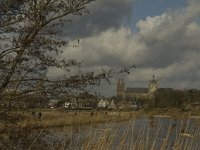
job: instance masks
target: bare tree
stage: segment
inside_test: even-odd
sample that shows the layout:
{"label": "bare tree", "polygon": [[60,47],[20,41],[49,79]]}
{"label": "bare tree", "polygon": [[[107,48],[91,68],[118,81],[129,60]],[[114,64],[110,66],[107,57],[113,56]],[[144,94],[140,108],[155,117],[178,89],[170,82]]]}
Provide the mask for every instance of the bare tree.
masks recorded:
{"label": "bare tree", "polygon": [[[73,22],[68,18],[74,15],[81,15],[88,12],[86,6],[94,0],[0,0],[0,44],[0,98],[1,102],[4,98],[11,99],[15,101],[21,99],[25,95],[33,95],[56,96],[75,92],[86,89],[84,88],[89,85],[99,84],[102,79],[108,80],[114,75],[112,74],[129,72],[130,67],[119,71],[107,70],[103,69],[98,73],[94,72],[94,71],[78,73],[73,75],[70,75],[72,68],[81,66],[82,62],[74,59],[64,59],[61,57],[62,53],[62,48],[70,46],[76,47],[79,42],[79,38],[76,44],[68,44],[71,42],[64,40],[61,36],[63,32],[63,25]],[[65,73],[65,74],[56,78],[49,78],[47,74],[50,67],[62,69]]]}
{"label": "bare tree", "polygon": [[[74,89],[81,89],[89,84],[95,84],[103,78],[109,78],[111,71],[108,72],[104,70],[99,74],[94,75],[94,72],[90,72],[68,76],[67,73],[71,72],[71,67],[79,66],[82,64],[75,59],[67,60],[58,58],[62,54],[61,47],[70,46],[68,41],[64,40],[59,36],[62,32],[62,26],[66,23],[72,22],[68,18],[69,15],[81,15],[87,12],[86,5],[94,0],[5,0],[1,0],[0,15],[1,19],[0,28],[0,38],[1,42],[0,53],[0,95],[6,94],[6,89],[17,91],[22,94],[26,93],[33,94],[46,94],[51,93],[56,94],[73,90]],[[62,77],[51,79],[46,76],[49,67],[59,68],[67,72]]]}
{"label": "bare tree", "polygon": [[[80,67],[82,63],[78,60],[72,59],[64,59],[61,57],[62,53],[62,48],[70,46],[77,47],[79,43],[79,38],[76,44],[71,43],[62,38],[63,28],[64,25],[73,21],[69,19],[74,15],[83,15],[84,13],[88,13],[86,6],[94,0],[0,0],[0,127],[3,123],[4,128],[0,129],[1,134],[2,133],[8,134],[11,139],[5,140],[4,135],[0,134],[0,146],[4,145],[7,146],[12,146],[11,141],[17,142],[19,137],[23,136],[27,140],[27,136],[31,129],[32,128],[21,128],[20,125],[16,132],[16,122],[24,118],[20,113],[13,112],[14,109],[10,110],[9,108],[4,107],[4,103],[10,105],[10,102],[23,107],[24,101],[28,96],[29,98],[33,95],[32,99],[37,96],[57,96],[68,93],[72,94],[85,89],[86,86],[99,84],[102,79],[109,80],[114,74],[118,73],[129,72],[129,68],[117,71],[103,69],[98,73],[93,71],[78,73],[70,75],[72,68]],[[66,74],[53,78],[49,78],[47,74],[50,67],[62,69]],[[9,128],[7,126],[11,124]]]}

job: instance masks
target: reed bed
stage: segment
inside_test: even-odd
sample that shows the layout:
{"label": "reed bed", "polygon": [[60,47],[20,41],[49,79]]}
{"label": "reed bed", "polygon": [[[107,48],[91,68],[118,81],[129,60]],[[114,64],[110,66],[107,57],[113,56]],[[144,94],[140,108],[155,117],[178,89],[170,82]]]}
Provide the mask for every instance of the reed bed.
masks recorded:
{"label": "reed bed", "polygon": [[[147,120],[138,128],[136,128],[137,124],[137,119],[133,118],[130,121],[123,124],[124,128],[123,132],[119,132],[119,129],[111,128],[114,126],[107,127],[102,130],[100,136],[96,134],[91,135],[87,142],[82,145],[80,149],[89,150],[95,149],[102,150],[107,150],[111,149],[120,150],[200,150],[200,128],[198,119],[190,119],[190,114],[189,116],[185,116],[180,120],[175,120],[172,118],[168,118],[163,120],[163,118],[156,118],[152,116]],[[95,138],[97,140],[91,140]]]}
{"label": "reed bed", "polygon": [[[183,114],[180,119],[175,119],[174,117],[152,116],[138,117],[137,113],[129,112],[94,112],[91,116],[91,112],[81,112],[83,113],[72,112],[64,114],[50,112],[46,111],[48,112],[43,112],[44,116],[39,122],[39,126],[56,126],[61,127],[63,131],[57,136],[54,138],[58,138],[57,142],[51,145],[50,149],[59,149],[63,150],[67,149],[74,150],[138,150],[200,150],[200,121],[199,117],[193,118],[190,113]],[[83,128],[82,124],[87,124],[87,126]],[[100,122],[104,124],[96,124]],[[53,121],[55,119],[57,123]]]}

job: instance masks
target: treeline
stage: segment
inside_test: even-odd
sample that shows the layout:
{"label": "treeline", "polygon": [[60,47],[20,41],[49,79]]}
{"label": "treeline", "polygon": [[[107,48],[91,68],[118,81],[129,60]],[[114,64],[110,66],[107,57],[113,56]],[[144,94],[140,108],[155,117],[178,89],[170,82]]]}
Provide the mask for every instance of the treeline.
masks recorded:
{"label": "treeline", "polygon": [[185,90],[174,90],[172,89],[164,90],[161,89],[157,91],[154,96],[149,102],[150,107],[161,108],[174,107],[181,108],[185,106],[190,103],[199,102],[200,102],[200,90],[195,89]]}

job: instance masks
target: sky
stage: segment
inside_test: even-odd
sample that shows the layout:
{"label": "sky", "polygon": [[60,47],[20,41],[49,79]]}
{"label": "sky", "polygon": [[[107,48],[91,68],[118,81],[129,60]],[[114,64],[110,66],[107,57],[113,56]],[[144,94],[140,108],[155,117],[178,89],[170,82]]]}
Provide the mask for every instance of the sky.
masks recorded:
{"label": "sky", "polygon": [[[154,74],[159,81],[160,87],[169,87],[178,89],[191,88],[200,88],[200,18],[200,0],[96,0],[96,1],[87,6],[90,13],[82,16],[68,16],[72,20],[72,24],[69,24],[64,27],[64,32],[63,36],[72,43],[76,43],[77,39],[80,39],[79,47],[75,48],[67,47],[63,48],[64,52],[62,57],[67,58],[74,58],[84,61],[83,68],[89,70],[96,69],[101,67],[118,69],[132,65],[136,66],[129,75],[119,75],[111,79],[111,84],[104,83],[103,81],[101,86],[93,88],[105,96],[111,96],[116,95],[116,84],[118,79],[123,77],[125,81],[126,87],[148,87],[148,82]],[[50,70],[49,74],[54,75],[59,74],[59,71]]]}

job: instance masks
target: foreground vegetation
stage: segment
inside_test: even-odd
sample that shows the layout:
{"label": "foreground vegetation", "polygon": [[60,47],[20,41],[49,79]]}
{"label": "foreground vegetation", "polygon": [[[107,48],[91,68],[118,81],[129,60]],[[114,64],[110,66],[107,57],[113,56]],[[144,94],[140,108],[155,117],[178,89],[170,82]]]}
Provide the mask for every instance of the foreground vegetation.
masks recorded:
{"label": "foreground vegetation", "polygon": [[[105,112],[98,112],[99,117],[105,119],[107,114],[108,118],[105,125],[94,126],[95,120],[90,120],[89,118],[90,112],[85,112],[82,114],[76,114],[81,118],[72,120],[71,127],[71,131],[65,131],[68,138],[66,144],[66,138],[62,139],[64,143],[56,143],[59,145],[54,145],[50,148],[54,149],[58,147],[65,149],[67,143],[67,149],[80,149],[91,150],[95,149],[100,150],[109,149],[130,150],[143,150],[148,149],[152,150],[156,149],[163,150],[168,149],[183,150],[181,149],[190,150],[194,150],[199,148],[199,144],[198,140],[200,137],[200,119],[195,119],[193,122],[190,118],[192,113],[187,112],[180,114],[179,119],[174,118],[169,116],[165,118],[148,115],[147,119],[145,119],[141,116],[142,112],[135,114],[130,115],[130,112],[121,112],[122,117],[127,117],[125,122],[123,120],[114,119],[116,114],[112,114],[112,112],[105,114]],[[83,129],[87,131],[82,134],[81,127],[80,129],[81,124],[75,124],[79,121],[83,121],[86,118],[91,121],[87,128]],[[72,113],[67,115],[73,117],[75,114]],[[119,123],[115,123],[115,121],[122,121],[124,122]],[[80,140],[80,136],[84,136],[84,138]],[[96,119],[98,118],[96,115]]]}
{"label": "foreground vegetation", "polygon": [[[186,112],[176,109],[167,109],[141,110],[136,112],[130,111],[125,112],[119,111],[81,111],[83,112],[73,111],[69,112],[65,110],[48,109],[34,110],[37,113],[33,114],[33,110],[22,112],[26,117],[23,122],[16,124],[9,129],[8,125],[3,127],[7,130],[7,135],[5,134],[0,136],[8,140],[7,146],[11,147],[3,147],[7,144],[1,145],[0,143],[0,147],[6,149],[56,149],[95,149],[99,150],[108,149],[112,149],[127,150],[132,149],[136,150],[155,149],[171,149],[180,150],[184,149],[192,150],[198,149],[199,146],[197,141],[200,137],[200,120],[198,115],[195,119],[195,122],[191,122],[192,114],[197,112]],[[64,130],[60,133],[50,131],[52,127],[59,127],[59,130]],[[70,131],[64,131],[65,127],[70,127]],[[40,111],[42,114],[41,118],[37,115]],[[86,125],[83,128],[82,125]]]}
{"label": "foreground vegetation", "polygon": [[143,124],[139,124],[140,126],[138,127],[138,122],[142,120],[138,120],[133,118],[128,122],[126,124],[122,124],[122,126],[125,126],[123,132],[120,132],[120,127],[113,129],[111,125],[101,131],[101,136],[97,137],[95,133],[90,134],[87,139],[83,146],[84,149],[96,149],[100,150],[107,149],[132,150],[162,150],[170,149],[179,150],[196,150],[200,147],[199,143],[200,135],[200,123],[198,119],[193,122],[189,119],[190,115],[183,115],[181,119],[177,121],[171,118],[167,118],[167,124],[165,119],[159,119],[151,116],[148,120],[143,120]]}

